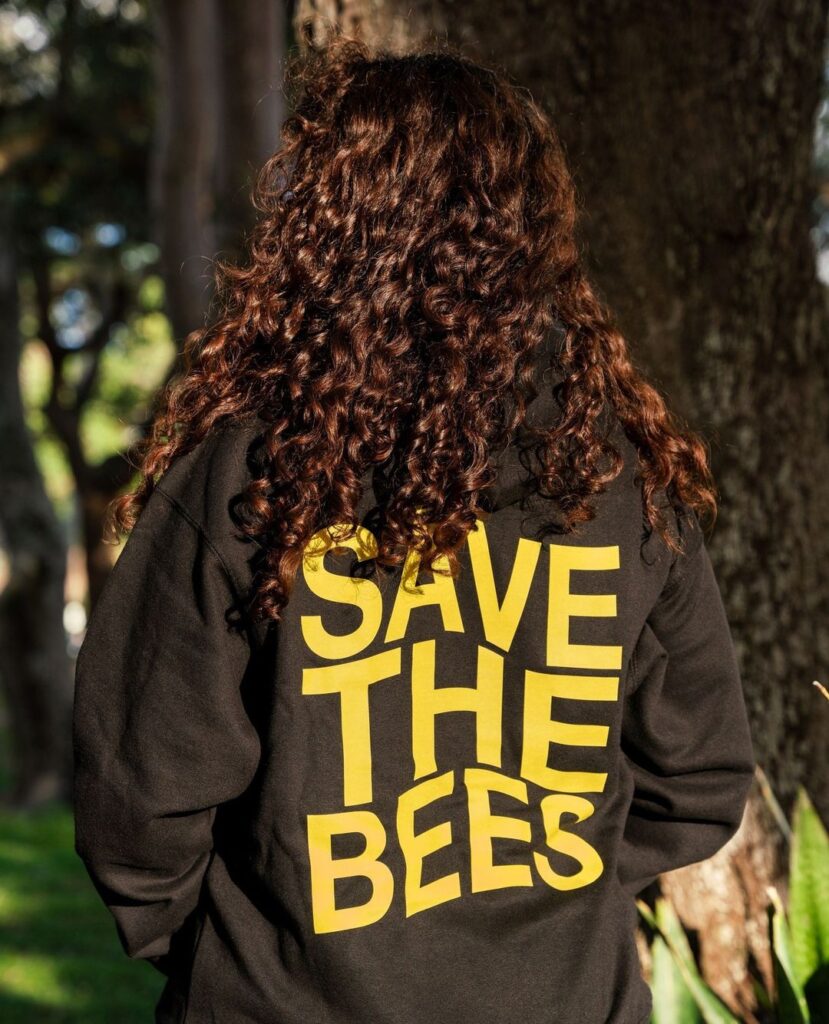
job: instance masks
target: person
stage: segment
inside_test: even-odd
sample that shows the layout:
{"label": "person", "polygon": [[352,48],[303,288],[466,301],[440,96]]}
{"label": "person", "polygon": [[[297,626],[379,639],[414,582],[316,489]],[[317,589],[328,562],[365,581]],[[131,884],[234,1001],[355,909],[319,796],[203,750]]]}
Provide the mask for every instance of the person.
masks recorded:
{"label": "person", "polygon": [[636,896],[665,872],[710,857],[736,833],[755,764],[735,650],[704,535],[718,502],[705,442],[686,428],[634,364],[625,341],[588,281],[576,237],[578,201],[558,135],[531,95],[504,75],[449,50],[380,55],[343,40],[292,68],[293,112],[252,193],[260,216],[239,264],[219,264],[219,303],[208,324],[187,338],[187,366],[165,394],[143,454],[140,482],[113,508],[114,524],[129,536],[95,608],[79,655],[74,725],[76,845],[131,957],[148,961],[166,976],[157,1022],[268,1024],[502,1024],[645,1024],[653,1003],[636,951]]}

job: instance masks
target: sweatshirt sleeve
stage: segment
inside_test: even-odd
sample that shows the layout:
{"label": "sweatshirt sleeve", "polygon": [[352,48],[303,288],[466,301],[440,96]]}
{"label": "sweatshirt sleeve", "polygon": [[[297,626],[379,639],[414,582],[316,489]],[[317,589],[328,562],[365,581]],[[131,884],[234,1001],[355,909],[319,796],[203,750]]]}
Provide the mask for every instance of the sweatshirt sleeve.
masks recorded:
{"label": "sweatshirt sleeve", "polygon": [[622,752],[634,780],[634,793],[621,844],[618,870],[621,886],[633,896],[663,873],[708,858],[725,845],[739,827],[753,776],[755,761],[738,665],[723,601],[698,521],[692,516],[686,550],[675,557],[666,583],[645,624],[635,649],[622,727]]}
{"label": "sweatshirt sleeve", "polygon": [[241,794],[251,782],[259,760],[259,738],[244,709],[240,686],[252,653],[247,635],[228,624],[228,612],[237,598],[225,565],[200,528],[158,488],[152,494],[102,590],[77,659],[73,729],[76,847],[101,897],[114,916],[122,945],[129,956],[146,959],[165,973],[172,942],[195,907],[212,848],[212,826],[217,806]]}

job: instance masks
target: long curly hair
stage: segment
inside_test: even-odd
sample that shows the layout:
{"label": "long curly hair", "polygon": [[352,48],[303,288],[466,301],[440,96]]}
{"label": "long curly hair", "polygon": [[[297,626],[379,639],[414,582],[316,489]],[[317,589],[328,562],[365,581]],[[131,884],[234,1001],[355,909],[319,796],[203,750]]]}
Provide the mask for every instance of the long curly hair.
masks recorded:
{"label": "long curly hair", "polygon": [[457,574],[459,552],[496,478],[493,459],[527,418],[536,352],[557,320],[566,330],[560,350],[557,422],[531,427],[541,457],[536,489],[556,506],[568,531],[596,515],[591,499],[619,474],[624,461],[602,427],[603,410],[612,409],[638,453],[646,519],[674,551],[682,549],[662,509],[716,513],[716,497],[704,442],[678,423],[659,394],[633,366],[626,345],[585,276],[575,236],[578,199],[558,135],[531,95],[498,70],[487,69],[448,48],[404,55],[373,54],[361,43],[344,39],[289,66],[294,112],[283,125],[280,149],[263,165],[251,197],[259,215],[240,264],[217,263],[217,315],[186,339],[184,371],[167,387],[142,452],[140,483],[112,505],[111,524],[128,532],[164,471],[222,421],[261,418],[263,460],[241,499],[241,522],[265,551],[249,603],[255,618],[279,620],[307,544],[316,531],[337,523],[355,528],[365,474],[380,465],[393,465],[375,562],[398,566],[413,548],[425,570]]}

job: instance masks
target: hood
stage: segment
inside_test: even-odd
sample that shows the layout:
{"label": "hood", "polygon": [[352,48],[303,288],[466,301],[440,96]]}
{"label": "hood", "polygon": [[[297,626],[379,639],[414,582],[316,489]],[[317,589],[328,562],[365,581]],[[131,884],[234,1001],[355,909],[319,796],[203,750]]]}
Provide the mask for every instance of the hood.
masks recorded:
{"label": "hood", "polygon": [[[492,454],[491,459],[497,475],[495,482],[481,497],[482,505],[491,511],[514,504],[521,498],[532,479],[532,443],[523,425],[512,436],[506,446]],[[553,391],[554,386],[562,377],[558,365],[558,358],[567,331],[559,321],[555,321],[536,352],[533,380],[537,394],[527,406],[526,424],[535,426],[549,424],[557,420],[558,408]],[[375,501],[380,505],[387,499],[389,491],[389,478],[394,464],[391,460],[370,470],[365,482],[371,489]]]}
{"label": "hood", "polygon": [[[496,483],[487,493],[486,504],[493,511],[514,504],[520,500],[532,478],[531,468],[533,456],[526,429],[522,426],[515,431],[506,447],[494,454],[493,461],[497,475]],[[527,407],[526,425],[537,426],[549,425],[557,419],[559,410],[553,391],[554,387],[562,378],[558,363],[558,358],[567,330],[557,321],[545,337],[537,352],[533,380],[537,394]]]}

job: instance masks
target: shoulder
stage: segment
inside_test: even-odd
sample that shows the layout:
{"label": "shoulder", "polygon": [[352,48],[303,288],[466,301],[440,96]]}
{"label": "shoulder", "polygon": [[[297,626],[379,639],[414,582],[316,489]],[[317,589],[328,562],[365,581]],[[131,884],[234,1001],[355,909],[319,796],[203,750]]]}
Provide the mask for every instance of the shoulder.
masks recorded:
{"label": "shoulder", "polygon": [[255,545],[241,534],[234,511],[235,505],[254,475],[253,456],[265,425],[258,419],[229,420],[221,422],[193,447],[177,456],[155,487],[197,529],[201,531],[227,564],[240,587],[246,586],[249,579],[250,568],[249,564]]}
{"label": "shoulder", "polygon": [[191,448],[176,456],[170,466],[157,483],[157,487],[172,500],[182,505],[201,522],[206,523],[230,492],[244,487],[251,478],[250,451],[264,428],[258,419],[240,421],[228,419],[217,424],[207,435]]}
{"label": "shoulder", "polygon": [[680,546],[678,551],[672,549],[659,531],[651,527],[646,515],[643,466],[638,445],[627,433],[617,415],[613,412],[609,417],[608,439],[620,454],[623,461],[622,469],[611,488],[617,495],[622,494],[626,503],[634,507],[641,520],[642,556],[648,564],[661,566],[664,572],[678,575],[704,545],[703,530],[695,510],[685,502],[670,499],[665,488],[656,489],[653,500],[662,511],[668,534]]}

